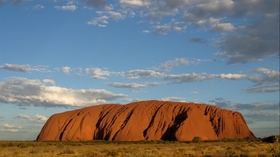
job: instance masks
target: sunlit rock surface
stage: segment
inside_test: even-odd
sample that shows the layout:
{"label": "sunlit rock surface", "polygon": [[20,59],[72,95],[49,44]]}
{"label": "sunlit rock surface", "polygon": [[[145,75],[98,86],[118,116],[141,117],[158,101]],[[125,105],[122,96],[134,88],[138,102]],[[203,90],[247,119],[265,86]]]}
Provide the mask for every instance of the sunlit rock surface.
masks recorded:
{"label": "sunlit rock surface", "polygon": [[168,140],[191,141],[194,137],[198,136],[203,140],[212,140],[228,138],[232,139],[237,138],[243,139],[252,138],[256,138],[249,129],[243,117],[239,112],[235,112],[204,104],[185,103],[177,102],[153,101],[143,101],[141,102],[136,102],[125,105],[115,104],[110,104],[88,107],[52,115],[45,124],[37,138],[37,141],[57,140],[62,141],[75,141],[98,140],[121,141],[155,140]]}

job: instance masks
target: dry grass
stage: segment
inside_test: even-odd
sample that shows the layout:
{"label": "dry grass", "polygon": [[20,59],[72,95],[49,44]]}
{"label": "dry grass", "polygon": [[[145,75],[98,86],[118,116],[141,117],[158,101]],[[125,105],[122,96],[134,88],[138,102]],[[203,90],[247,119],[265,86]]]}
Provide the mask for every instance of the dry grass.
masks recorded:
{"label": "dry grass", "polygon": [[263,142],[260,140],[249,141],[241,140],[233,140],[231,141],[224,141],[192,142],[151,141],[125,142],[92,141],[84,142],[56,142],[52,141],[48,142],[20,141],[0,141],[0,157],[54,157],[58,156],[73,157],[156,157],[160,156],[165,157],[190,157],[194,156],[209,157],[250,157],[280,157],[280,147],[279,142],[269,143]]}

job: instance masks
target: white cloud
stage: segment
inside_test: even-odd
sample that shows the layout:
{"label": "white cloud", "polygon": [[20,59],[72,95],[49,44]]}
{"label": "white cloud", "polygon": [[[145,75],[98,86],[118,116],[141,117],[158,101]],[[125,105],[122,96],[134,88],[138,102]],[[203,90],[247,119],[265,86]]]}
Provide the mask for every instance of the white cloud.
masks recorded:
{"label": "white cloud", "polygon": [[236,28],[232,25],[234,24],[228,23],[219,23],[214,25],[213,25],[211,29],[215,31],[221,32],[228,31],[232,31]]}
{"label": "white cloud", "polygon": [[68,5],[64,6],[54,6],[54,8],[66,11],[75,11],[77,7],[75,6],[77,5]]}
{"label": "white cloud", "polygon": [[21,72],[26,72],[30,70],[30,65],[27,64],[23,65],[10,64],[7,64],[0,66],[0,69],[8,70],[12,71]]}
{"label": "white cloud", "polygon": [[40,121],[44,122],[48,120],[48,118],[42,115],[36,114],[36,116],[38,120],[38,121],[42,122]]}
{"label": "white cloud", "polygon": [[168,75],[163,79],[167,80],[171,80],[173,84],[174,83],[179,83],[194,82],[198,82],[203,81],[207,79],[207,75],[203,74],[199,74],[194,73],[190,74],[172,74]]}
{"label": "white cloud", "polygon": [[279,114],[277,113],[270,113],[262,111],[255,111],[255,112],[247,114],[244,115],[245,118],[249,118],[259,122],[260,121],[267,121],[271,122],[274,121],[279,122]]}
{"label": "white cloud", "polygon": [[109,23],[109,21],[108,23],[109,17],[104,15],[104,16],[99,17],[92,20],[88,22],[87,23],[87,24],[92,25],[96,25],[100,23],[103,25],[105,25]]}
{"label": "white cloud", "polygon": [[55,81],[50,79],[45,79],[41,82],[44,84],[46,84],[55,85]]}
{"label": "white cloud", "polygon": [[63,67],[60,69],[64,74],[70,74],[71,68],[67,66]]}
{"label": "white cloud", "polygon": [[227,101],[222,98],[217,98],[214,100],[212,100],[207,103],[213,105],[226,109],[229,109],[237,111],[241,111],[239,112],[246,110],[248,114],[248,110],[250,112],[265,112],[263,111],[270,112],[277,112],[279,109],[279,102],[277,103],[271,103],[257,102],[245,104],[241,103],[234,103],[230,101]]}
{"label": "white cloud", "polygon": [[59,9],[65,11],[72,11],[72,12],[76,10],[77,8],[77,6],[73,4],[73,1],[69,1],[66,5],[60,6],[54,6],[54,8]]}
{"label": "white cloud", "polygon": [[264,68],[259,68],[254,71],[259,73],[260,74],[252,75],[248,76],[248,80],[252,81],[254,84],[254,85],[248,88],[244,89],[246,92],[251,93],[264,93],[275,92],[279,92],[279,80],[280,72],[279,72],[275,70]]}
{"label": "white cloud", "polygon": [[147,34],[151,32],[148,30],[143,30],[142,33],[147,33]]}
{"label": "white cloud", "polygon": [[247,78],[247,75],[245,74],[234,74],[228,73],[230,74],[219,74],[219,77],[222,79],[239,80],[242,79]]}
{"label": "white cloud", "polygon": [[92,25],[96,25],[100,27],[106,27],[106,26],[109,22],[109,20],[117,21],[122,20],[126,18],[126,16],[129,16],[129,12],[123,11],[118,12],[110,10],[104,11],[98,11],[95,13],[99,14],[99,17],[95,17],[95,18],[88,22],[87,23],[87,24]]}
{"label": "white cloud", "polygon": [[233,34],[228,35],[218,43],[217,41],[217,46],[223,51],[216,54],[229,59],[227,64],[245,63],[258,61],[262,61],[263,59],[268,58],[274,56],[279,56],[279,22],[278,24],[279,17],[278,13],[274,13],[276,14],[264,15],[260,17],[255,21],[244,26],[236,28]]}
{"label": "white cloud", "polygon": [[263,77],[263,81],[268,81],[279,82],[279,78],[280,72],[278,71],[266,68],[264,68],[260,67],[262,68],[257,68],[256,71],[257,72],[261,73],[264,78]]}
{"label": "white cloud", "polygon": [[48,69],[48,66],[37,65],[39,66],[30,67],[30,71],[35,71],[44,73],[42,72],[49,72],[51,71],[46,69]]}
{"label": "white cloud", "polygon": [[155,68],[155,69],[163,71],[169,71],[174,67],[183,65],[187,65],[190,64],[190,61],[184,58],[176,58],[175,60],[171,60],[167,61],[162,64],[161,65],[161,66]]}
{"label": "white cloud", "polygon": [[168,25],[158,25],[154,27],[153,33],[159,35],[166,35],[169,30],[170,30],[170,26]]}
{"label": "white cloud", "polygon": [[121,19],[124,19],[126,17],[124,16],[120,13],[119,12],[109,11],[108,13],[110,16],[109,15],[110,19],[117,21]]}
{"label": "white cloud", "polygon": [[26,64],[22,65],[14,64],[8,64],[8,63],[1,66],[0,64],[0,71],[1,69],[6,70],[8,70],[18,72],[26,72],[30,71],[45,72],[50,72],[46,69],[49,67],[40,65],[32,67],[30,65]]}
{"label": "white cloud", "polygon": [[172,17],[179,13],[179,9],[177,8],[170,8],[166,7],[162,1],[160,2],[155,2],[152,7],[148,7],[148,11],[147,9],[146,12],[141,16],[148,18],[149,23],[150,22],[154,22],[162,19],[165,17]]}
{"label": "white cloud", "polygon": [[122,100],[122,101],[131,103],[132,102],[144,101],[142,100],[144,99],[136,98],[125,98],[123,99]]}
{"label": "white cloud", "polygon": [[256,85],[249,87],[245,89],[244,90],[248,93],[268,93],[275,92],[279,92],[279,84],[272,84],[268,85]]}
{"label": "white cloud", "polygon": [[148,84],[146,85],[153,86],[159,86],[163,85],[170,84],[169,82],[150,82],[145,84]]}
{"label": "white cloud", "polygon": [[3,132],[18,132],[20,128],[21,129],[23,127],[19,126],[16,126],[8,124],[0,124],[0,131]]}
{"label": "white cloud", "polygon": [[181,27],[175,25],[173,28],[174,31],[177,32],[181,32],[185,30],[186,30],[187,26]]}
{"label": "white cloud", "polygon": [[19,106],[23,106],[30,105],[48,107],[56,107],[83,106],[94,105],[98,104],[105,103],[110,100],[126,97],[126,95],[122,94],[116,94],[106,90],[102,89],[82,89],[76,90],[69,88],[65,88],[52,85],[47,85],[48,81],[33,80],[29,80],[25,78],[16,77],[12,77],[5,80],[5,82],[0,82],[0,102],[15,104]]}
{"label": "white cloud", "polygon": [[146,78],[153,77],[159,77],[163,76],[163,74],[159,72],[153,71],[155,70],[147,70],[137,69],[135,70],[131,70],[126,72],[125,75],[127,78],[132,79]]}
{"label": "white cloud", "polygon": [[92,76],[92,78],[105,80],[105,79],[109,76],[114,72],[111,72],[107,70],[103,70],[99,68],[86,68],[85,70],[87,74],[91,74]]}
{"label": "white cloud", "polygon": [[117,88],[142,88],[148,86],[146,84],[134,83],[122,83],[112,82],[114,83],[109,83],[109,85]]}
{"label": "white cloud", "polygon": [[42,115],[36,114],[36,117],[31,117],[27,115],[21,114],[20,114],[14,118],[24,120],[26,120],[26,122],[33,123],[42,123],[46,122],[48,118]]}
{"label": "white cloud", "polygon": [[187,101],[183,98],[177,97],[166,97],[161,99],[163,101],[179,102],[185,102]]}
{"label": "white cloud", "polygon": [[119,2],[124,5],[136,6],[140,7],[141,6],[147,6],[151,3],[147,0],[120,0]]}

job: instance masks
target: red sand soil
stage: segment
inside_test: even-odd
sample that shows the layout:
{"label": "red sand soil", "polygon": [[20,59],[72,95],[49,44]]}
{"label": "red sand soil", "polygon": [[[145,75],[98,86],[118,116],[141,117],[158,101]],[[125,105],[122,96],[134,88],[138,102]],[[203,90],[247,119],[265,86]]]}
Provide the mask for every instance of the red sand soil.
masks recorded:
{"label": "red sand soil", "polygon": [[198,136],[203,140],[214,140],[227,138],[232,139],[237,138],[241,139],[256,138],[249,129],[243,117],[239,112],[235,112],[208,105],[201,104],[174,102],[156,101],[150,101],[135,102],[126,105],[114,104],[109,104],[89,107],[52,115],[45,124],[37,138],[37,141],[46,141],[50,140],[69,141],[103,140],[116,141],[128,141],[151,140],[168,140],[191,141],[194,137]]}

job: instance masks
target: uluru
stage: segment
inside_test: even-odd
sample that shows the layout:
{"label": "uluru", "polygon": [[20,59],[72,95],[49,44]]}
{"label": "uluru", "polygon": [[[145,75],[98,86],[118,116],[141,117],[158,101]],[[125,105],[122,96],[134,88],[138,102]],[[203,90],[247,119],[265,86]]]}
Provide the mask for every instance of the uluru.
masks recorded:
{"label": "uluru", "polygon": [[64,141],[78,141],[97,140],[120,141],[158,140],[167,140],[190,141],[195,137],[199,137],[203,140],[234,139],[236,138],[243,139],[248,139],[255,138],[254,134],[249,129],[241,113],[223,109],[218,107],[205,104],[200,104],[180,102],[174,102],[150,100],[146,101],[134,102],[126,105],[116,104],[105,104],[96,106],[92,106],[65,112],[52,115],[47,121],[43,127],[37,138],[37,141],[47,141],[51,140]]}

